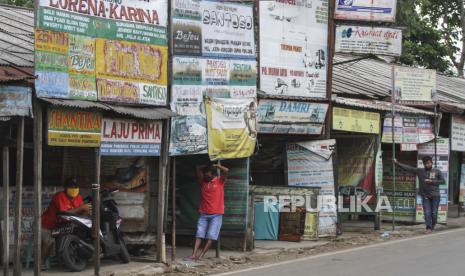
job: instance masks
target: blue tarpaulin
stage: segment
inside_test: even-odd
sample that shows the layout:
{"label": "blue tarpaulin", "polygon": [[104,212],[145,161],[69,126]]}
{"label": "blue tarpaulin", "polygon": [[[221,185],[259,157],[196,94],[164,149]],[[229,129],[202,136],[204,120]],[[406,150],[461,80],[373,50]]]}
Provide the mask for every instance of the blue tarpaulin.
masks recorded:
{"label": "blue tarpaulin", "polygon": [[264,210],[264,202],[255,203],[254,216],[254,224],[255,240],[278,240],[279,222],[279,212],[272,212],[272,209],[278,209],[276,205],[275,208],[271,208],[270,207],[268,211]]}

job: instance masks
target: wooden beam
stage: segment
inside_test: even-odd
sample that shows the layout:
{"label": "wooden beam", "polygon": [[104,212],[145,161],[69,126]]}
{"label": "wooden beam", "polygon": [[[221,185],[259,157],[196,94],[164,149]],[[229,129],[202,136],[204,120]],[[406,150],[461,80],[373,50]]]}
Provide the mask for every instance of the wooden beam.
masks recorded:
{"label": "wooden beam", "polygon": [[34,191],[34,256],[35,260],[34,265],[34,275],[39,276],[41,273],[41,262],[42,258],[41,245],[41,222],[42,200],[42,130],[43,132],[42,125],[42,108],[40,102],[36,99],[34,99],[34,131],[33,135],[34,153],[33,157]]}
{"label": "wooden beam", "polygon": [[24,145],[24,117],[20,117],[18,122],[17,129],[17,138],[16,161],[16,189],[15,196],[16,194],[15,211],[15,239],[14,244],[15,248],[14,261],[14,276],[21,276],[22,263],[21,260],[21,244],[22,228],[21,230],[22,222],[22,197],[23,175],[23,167]]}
{"label": "wooden beam", "polygon": [[94,221],[93,220],[94,234],[94,275],[97,276],[100,274],[100,214],[100,173],[101,161],[100,148],[95,148],[95,184],[92,185],[92,210]]}
{"label": "wooden beam", "polygon": [[176,259],[176,159],[174,156],[173,160],[172,179],[172,246],[171,259],[173,263]]}
{"label": "wooden beam", "polygon": [[168,154],[169,150],[169,141],[170,125],[168,119],[163,120],[162,136],[162,142],[160,155],[159,168],[158,198],[158,202],[157,211],[158,214],[157,219],[157,260],[160,262],[166,263],[166,258],[165,235],[164,230],[165,216],[164,218],[165,210],[165,203],[166,205],[165,195],[167,183]]}

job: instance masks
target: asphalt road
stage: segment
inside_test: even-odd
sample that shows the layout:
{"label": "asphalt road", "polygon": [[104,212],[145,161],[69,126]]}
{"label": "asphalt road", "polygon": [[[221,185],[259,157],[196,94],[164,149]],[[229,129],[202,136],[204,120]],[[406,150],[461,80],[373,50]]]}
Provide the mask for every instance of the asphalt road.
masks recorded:
{"label": "asphalt road", "polygon": [[326,276],[396,276],[404,275],[413,276],[465,276],[465,229],[458,229],[445,232],[440,232],[428,235],[378,244],[314,256],[242,270],[241,271],[224,273],[218,275],[283,276],[311,275]]}

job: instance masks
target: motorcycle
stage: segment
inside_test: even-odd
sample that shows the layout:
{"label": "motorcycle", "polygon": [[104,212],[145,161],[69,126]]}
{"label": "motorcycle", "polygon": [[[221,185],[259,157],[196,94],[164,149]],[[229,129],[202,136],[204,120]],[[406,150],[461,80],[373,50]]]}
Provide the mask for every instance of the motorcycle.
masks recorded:
{"label": "motorcycle", "polygon": [[[92,222],[90,218],[67,213],[57,213],[58,225],[52,231],[52,237],[56,239],[57,254],[68,269],[75,272],[80,272],[86,268],[88,260],[92,258],[94,254],[94,245]],[[121,233],[120,228],[122,222],[116,202],[111,198],[111,194],[119,190],[107,190],[105,189],[101,191],[101,202],[100,233],[99,237],[101,246],[101,258],[119,257],[123,264],[130,262],[130,257]],[[90,198],[86,198],[83,202],[90,202]]]}

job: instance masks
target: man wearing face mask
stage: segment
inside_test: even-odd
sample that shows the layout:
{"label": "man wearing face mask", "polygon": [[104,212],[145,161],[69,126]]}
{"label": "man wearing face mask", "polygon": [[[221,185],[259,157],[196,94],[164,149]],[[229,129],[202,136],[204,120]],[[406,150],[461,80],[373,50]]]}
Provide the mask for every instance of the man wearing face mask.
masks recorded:
{"label": "man wearing face mask", "polygon": [[437,222],[438,211],[440,200],[440,195],[439,186],[445,183],[444,177],[439,169],[433,168],[432,156],[426,156],[422,158],[424,168],[416,168],[400,163],[395,159],[392,161],[396,164],[407,171],[415,173],[418,178],[419,184],[419,194],[422,198],[423,209],[424,211],[424,216],[426,227],[426,234],[431,233],[434,229]]}
{"label": "man wearing face mask", "polygon": [[84,204],[82,196],[79,193],[79,187],[76,178],[70,178],[64,184],[64,190],[55,194],[46,210],[42,215],[42,264],[42,268],[45,269],[45,260],[50,254],[51,250],[53,247],[53,239],[51,236],[51,230],[57,225],[57,213],[65,212],[78,215],[89,214],[91,210],[91,203]]}

